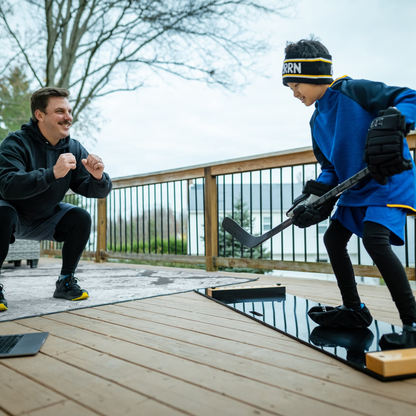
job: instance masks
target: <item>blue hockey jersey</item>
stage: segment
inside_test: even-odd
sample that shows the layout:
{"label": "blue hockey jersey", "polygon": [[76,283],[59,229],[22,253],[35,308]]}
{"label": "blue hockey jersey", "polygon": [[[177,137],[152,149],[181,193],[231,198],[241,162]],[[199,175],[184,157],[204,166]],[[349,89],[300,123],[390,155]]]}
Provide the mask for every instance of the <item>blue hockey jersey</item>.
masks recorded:
{"label": "blue hockey jersey", "polygon": [[[410,128],[414,128],[416,117],[416,91],[407,88],[391,87],[379,82],[374,82],[366,80],[355,80],[348,77],[342,77],[333,82],[325,93],[315,104],[316,108],[310,122],[314,154],[321,166],[322,172],[317,180],[326,184],[337,185],[366,167],[363,157],[368,129],[372,120],[378,116],[378,112],[394,105],[406,118],[406,122]],[[388,185],[381,185],[371,178],[364,180],[341,196],[338,202],[338,207],[394,207],[416,212],[416,182],[415,167],[413,162],[413,169],[388,178]],[[406,140],[404,140],[403,151],[405,159],[412,159]],[[354,228],[344,224],[350,230],[360,235]]]}
{"label": "blue hockey jersey", "polygon": [[[380,110],[384,110],[391,106],[397,107],[406,118],[406,123],[413,129],[416,119],[416,91],[407,88],[389,87],[382,83],[363,80],[354,80],[348,77],[344,77],[335,81],[327,90],[321,99],[316,102],[316,109],[310,121],[314,153],[323,170],[317,181],[329,184],[336,185],[342,182],[366,167],[363,157],[368,129],[372,120],[377,117]],[[415,186],[416,182],[415,167],[410,171],[406,171],[401,174],[390,177],[387,185],[381,185],[371,179],[364,181],[342,195],[337,206],[398,206],[416,211],[416,197]],[[411,159],[410,152],[406,141],[404,141],[404,158]]]}

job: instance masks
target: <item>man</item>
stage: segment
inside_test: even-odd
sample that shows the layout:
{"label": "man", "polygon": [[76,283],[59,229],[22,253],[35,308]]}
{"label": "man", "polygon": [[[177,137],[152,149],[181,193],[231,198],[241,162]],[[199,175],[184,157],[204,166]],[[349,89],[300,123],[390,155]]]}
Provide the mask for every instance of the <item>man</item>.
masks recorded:
{"label": "man", "polygon": [[[31,108],[32,116],[28,124],[23,124],[21,130],[11,133],[5,138],[0,147],[0,265],[7,256],[9,245],[16,239],[64,241],[62,252],[62,267],[53,297],[71,300],[80,300],[88,298],[88,292],[80,288],[74,274],[90,234],[91,220],[89,213],[80,207],[61,202],[69,189],[85,197],[104,198],[110,193],[112,186],[110,178],[104,171],[103,161],[97,155],[89,154],[81,144],[69,136],[72,123],[72,110],[68,100],[69,92],[64,89],[47,87],[34,92],[31,98]],[[3,291],[3,287],[0,283],[0,311],[5,311],[8,307]]]}

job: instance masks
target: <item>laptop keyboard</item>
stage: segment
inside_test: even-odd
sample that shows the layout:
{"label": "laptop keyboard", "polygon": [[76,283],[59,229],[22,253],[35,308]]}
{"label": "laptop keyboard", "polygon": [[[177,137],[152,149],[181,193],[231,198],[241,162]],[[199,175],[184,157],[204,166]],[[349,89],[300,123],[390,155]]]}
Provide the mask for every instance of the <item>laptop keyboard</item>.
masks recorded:
{"label": "laptop keyboard", "polygon": [[9,353],[18,342],[23,336],[24,335],[10,335],[8,336],[1,336],[0,339],[0,354],[5,354]]}

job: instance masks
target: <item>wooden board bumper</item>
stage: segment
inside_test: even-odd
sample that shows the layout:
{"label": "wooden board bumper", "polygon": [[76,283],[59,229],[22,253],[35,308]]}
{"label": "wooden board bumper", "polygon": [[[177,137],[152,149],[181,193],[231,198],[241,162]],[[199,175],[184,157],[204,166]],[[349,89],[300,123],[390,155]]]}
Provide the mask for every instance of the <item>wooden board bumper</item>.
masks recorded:
{"label": "wooden board bumper", "polygon": [[204,291],[206,295],[218,300],[222,301],[226,301],[230,299],[240,299],[238,300],[257,299],[284,296],[286,292],[286,288],[278,284],[273,285],[265,285],[249,286],[245,285],[241,286],[232,286],[218,287],[208,288]]}
{"label": "wooden board bumper", "polygon": [[375,352],[370,352],[366,354],[366,367],[370,370],[385,377],[390,377],[414,374],[416,374],[416,348],[411,348],[407,349],[394,350]]}

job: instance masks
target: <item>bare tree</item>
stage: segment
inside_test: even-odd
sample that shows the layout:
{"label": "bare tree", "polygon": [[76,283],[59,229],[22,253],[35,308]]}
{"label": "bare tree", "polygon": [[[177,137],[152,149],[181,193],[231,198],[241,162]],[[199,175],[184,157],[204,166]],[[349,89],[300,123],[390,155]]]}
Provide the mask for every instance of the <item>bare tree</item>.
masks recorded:
{"label": "bare tree", "polygon": [[256,58],[268,48],[264,33],[257,34],[252,30],[260,17],[275,14],[282,16],[290,6],[291,0],[19,0],[0,0],[0,19],[3,43],[1,62],[3,71],[15,61],[24,62],[39,87],[54,86],[70,89],[75,121],[94,99],[119,91],[131,91],[143,86],[153,74],[170,73],[189,80],[203,81],[211,85],[219,85],[231,90],[245,84],[250,73],[256,70]]}

